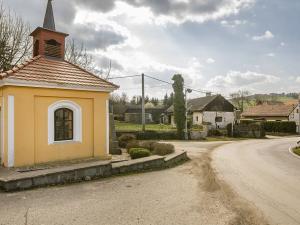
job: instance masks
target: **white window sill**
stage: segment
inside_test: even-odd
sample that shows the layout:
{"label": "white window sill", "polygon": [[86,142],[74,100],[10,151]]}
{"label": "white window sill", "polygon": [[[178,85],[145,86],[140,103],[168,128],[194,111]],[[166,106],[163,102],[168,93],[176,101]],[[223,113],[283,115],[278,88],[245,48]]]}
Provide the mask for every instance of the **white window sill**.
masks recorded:
{"label": "white window sill", "polygon": [[51,145],[55,145],[70,144],[79,144],[83,143],[80,141],[70,140],[66,140],[64,141],[53,141],[55,142],[48,144]]}

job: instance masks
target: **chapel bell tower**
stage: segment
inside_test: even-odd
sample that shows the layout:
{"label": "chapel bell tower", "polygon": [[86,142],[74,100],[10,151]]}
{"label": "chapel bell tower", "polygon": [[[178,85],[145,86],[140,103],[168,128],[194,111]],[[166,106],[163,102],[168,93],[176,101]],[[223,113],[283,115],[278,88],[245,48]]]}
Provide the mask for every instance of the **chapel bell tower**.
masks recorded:
{"label": "chapel bell tower", "polygon": [[65,39],[68,35],[68,34],[56,31],[52,3],[53,0],[48,0],[48,2],[44,20],[43,27],[38,27],[29,35],[33,37],[33,55],[34,57],[39,55],[63,60],[65,55]]}

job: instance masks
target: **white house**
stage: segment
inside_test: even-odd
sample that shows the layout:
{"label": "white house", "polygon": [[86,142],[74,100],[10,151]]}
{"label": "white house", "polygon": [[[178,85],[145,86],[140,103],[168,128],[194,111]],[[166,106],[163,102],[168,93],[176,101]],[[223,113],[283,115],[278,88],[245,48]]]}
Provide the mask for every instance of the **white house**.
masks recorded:
{"label": "white house", "polygon": [[[209,96],[188,100],[188,110],[189,114],[192,118],[193,125],[197,125],[210,124],[217,128],[225,128],[229,124],[234,122],[235,118],[235,107],[227,100],[223,96],[219,95]],[[174,108],[172,105],[167,111],[168,121],[175,127],[174,116]]]}

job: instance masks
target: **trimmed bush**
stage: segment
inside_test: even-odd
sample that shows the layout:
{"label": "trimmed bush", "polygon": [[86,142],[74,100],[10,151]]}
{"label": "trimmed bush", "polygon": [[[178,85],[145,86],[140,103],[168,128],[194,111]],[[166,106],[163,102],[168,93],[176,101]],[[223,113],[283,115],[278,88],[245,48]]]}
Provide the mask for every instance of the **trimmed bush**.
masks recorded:
{"label": "trimmed bush", "polygon": [[140,148],[141,146],[140,147],[140,142],[136,140],[132,140],[134,141],[129,141],[131,142],[127,143],[126,147],[127,151],[128,151],[133,148]]}
{"label": "trimmed bush", "polygon": [[256,120],[248,119],[242,119],[241,121],[240,119],[240,124],[248,125],[254,123],[258,122]]}
{"label": "trimmed bush", "polygon": [[216,129],[213,129],[208,131],[208,136],[223,136],[223,133],[221,131]]}
{"label": "trimmed bush", "polygon": [[140,147],[150,150],[152,152],[154,149],[154,145],[158,143],[154,141],[142,141],[144,142],[140,142]]}
{"label": "trimmed bush", "polygon": [[136,134],[138,140],[178,140],[177,132],[163,132],[151,131],[148,131],[144,132],[140,132]]}
{"label": "trimmed bush", "polygon": [[122,148],[126,148],[126,147],[128,143],[136,140],[137,139],[135,135],[131,134],[123,134],[118,138],[119,142],[119,146]]}
{"label": "trimmed bush", "polygon": [[129,153],[132,159],[136,159],[150,156],[151,154],[152,153],[148,150],[143,148],[131,148],[129,151]]}
{"label": "trimmed bush", "polygon": [[281,133],[296,133],[296,123],[292,121],[265,121],[264,123],[263,121],[263,126],[266,132]]}
{"label": "trimmed bush", "polygon": [[156,155],[164,156],[175,152],[175,148],[174,145],[170,144],[162,143],[156,143],[154,144],[153,145],[153,151],[152,153]]}

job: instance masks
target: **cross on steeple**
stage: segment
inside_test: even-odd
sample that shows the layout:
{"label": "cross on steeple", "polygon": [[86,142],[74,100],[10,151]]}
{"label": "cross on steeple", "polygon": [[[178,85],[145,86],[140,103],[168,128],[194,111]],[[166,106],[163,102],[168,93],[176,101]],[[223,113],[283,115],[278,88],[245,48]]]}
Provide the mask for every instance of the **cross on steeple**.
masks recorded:
{"label": "cross on steeple", "polygon": [[53,12],[52,3],[53,0],[48,0],[47,8],[46,10],[43,26],[43,28],[55,31],[56,30],[55,28],[55,24]]}

